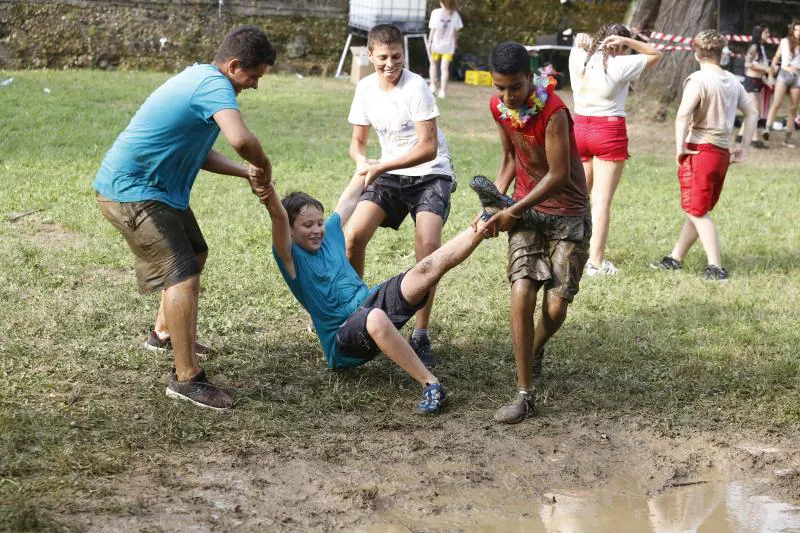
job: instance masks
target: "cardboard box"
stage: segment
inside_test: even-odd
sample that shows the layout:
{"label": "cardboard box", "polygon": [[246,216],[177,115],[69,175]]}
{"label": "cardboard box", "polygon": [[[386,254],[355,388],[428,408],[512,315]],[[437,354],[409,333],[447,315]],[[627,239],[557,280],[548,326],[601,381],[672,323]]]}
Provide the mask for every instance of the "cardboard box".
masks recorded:
{"label": "cardboard box", "polygon": [[373,72],[374,72],[374,69],[368,58],[368,49],[364,46],[354,46],[350,48],[352,56],[352,62],[350,80],[352,84],[357,84],[362,79]]}

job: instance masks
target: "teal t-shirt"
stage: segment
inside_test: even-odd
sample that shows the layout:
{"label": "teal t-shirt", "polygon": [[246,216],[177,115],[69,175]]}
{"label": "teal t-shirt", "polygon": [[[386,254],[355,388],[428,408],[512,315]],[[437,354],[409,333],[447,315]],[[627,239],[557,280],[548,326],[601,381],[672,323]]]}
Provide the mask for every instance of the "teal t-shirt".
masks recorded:
{"label": "teal t-shirt", "polygon": [[233,85],[216,66],[208,64],[195,64],[168,80],[153,92],[142,105],[107,153],[93,183],[94,189],[104,197],[119,202],[158,200],[178,209],[188,209],[191,188],[200,169],[221,131],[212,116],[222,109],[239,109]]}
{"label": "teal t-shirt", "polygon": [[320,249],[313,253],[308,251],[293,243],[292,252],[296,275],[292,280],[273,246],[273,254],[285,281],[295,297],[310,314],[329,367],[336,368],[358,366],[367,360],[345,357],[339,350],[335,340],[338,329],[369,295],[370,290],[347,260],[345,240],[341,225],[340,215],[335,212],[325,222],[325,233]]}

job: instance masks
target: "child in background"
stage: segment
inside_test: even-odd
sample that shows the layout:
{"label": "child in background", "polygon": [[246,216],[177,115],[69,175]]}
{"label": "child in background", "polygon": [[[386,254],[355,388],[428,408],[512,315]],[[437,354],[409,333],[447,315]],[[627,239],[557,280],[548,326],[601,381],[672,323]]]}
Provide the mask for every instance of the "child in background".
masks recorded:
{"label": "child in background", "polygon": [[446,98],[446,88],[449,76],[449,68],[455,52],[457,41],[457,32],[463,28],[463,23],[457,9],[457,0],[444,0],[440,2],[441,7],[432,11],[429,23],[430,33],[429,37],[430,55],[430,87],[432,92],[436,94],[436,81],[438,76],[437,64],[441,59],[441,80],[438,97]]}
{"label": "child in background", "polygon": [[[795,128],[795,119],[800,101],[800,21],[794,19],[789,26],[787,36],[781,40],[779,47],[781,66],[778,74],[775,88],[774,99],[767,118],[767,127],[763,135],[765,140],[769,140],[769,132],[776,118],[777,112],[780,107],[787,92],[790,94],[790,103],[787,118],[785,138],[781,145],[790,148],[797,147],[790,140]],[[776,66],[777,53],[771,66]]]}
{"label": "child in background", "polygon": [[[577,35],[568,60],[575,107],[574,130],[590,194],[593,226],[589,260],[586,267],[586,275],[615,275],[618,271],[616,266],[604,258],[610,221],[610,206],[629,155],[625,108],[630,82],[638,78],[646,68],[650,68],[660,59],[661,53],[652,46],[632,39],[630,30],[622,24],[603,25],[593,37],[583,34]],[[637,55],[629,55],[630,50],[636,51]]]}
{"label": "child in background", "polygon": [[708,266],[703,276],[707,280],[722,281],[727,279],[728,273],[721,265],[720,246],[716,227],[709,214],[718,201],[730,162],[740,162],[745,159],[747,143],[729,152],[732,130],[737,108],[743,111],[745,118],[743,139],[750,139],[755,129],[758,113],[743,86],[732,73],[723,70],[720,66],[722,51],[727,41],[717,30],[706,30],[699,33],[693,41],[694,54],[701,68],[685,80],[683,97],[676,117],[676,147],[682,207],[687,217],[672,253],[653,266],[665,270],[677,270],[691,247],[699,237],[707,254]]}

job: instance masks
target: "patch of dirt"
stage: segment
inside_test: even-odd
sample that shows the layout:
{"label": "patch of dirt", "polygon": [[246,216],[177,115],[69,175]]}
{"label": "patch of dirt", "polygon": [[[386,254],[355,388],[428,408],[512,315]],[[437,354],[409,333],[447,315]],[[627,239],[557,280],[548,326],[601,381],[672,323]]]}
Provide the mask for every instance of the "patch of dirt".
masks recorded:
{"label": "patch of dirt", "polygon": [[758,489],[792,502],[800,499],[796,490],[800,455],[795,441],[764,444],[756,441],[724,440],[704,434],[675,437],[657,436],[632,423],[538,419],[508,428],[477,420],[448,420],[437,430],[391,431],[318,435],[311,446],[262,442],[245,454],[224,454],[210,445],[183,456],[184,462],[166,458],[157,469],[136,471],[103,481],[97,493],[110,495],[85,502],[85,514],[75,516],[88,531],[170,531],[191,528],[198,531],[263,530],[327,531],[332,530],[396,531],[459,530],[486,527],[504,531],[496,520],[537,520],[542,506],[563,504],[606,486],[616,486],[645,498],[716,475],[759,483]]}
{"label": "patch of dirt", "polygon": [[39,227],[34,235],[33,241],[44,247],[63,247],[75,244],[79,237],[74,233],[67,230],[54,223],[44,223]]}

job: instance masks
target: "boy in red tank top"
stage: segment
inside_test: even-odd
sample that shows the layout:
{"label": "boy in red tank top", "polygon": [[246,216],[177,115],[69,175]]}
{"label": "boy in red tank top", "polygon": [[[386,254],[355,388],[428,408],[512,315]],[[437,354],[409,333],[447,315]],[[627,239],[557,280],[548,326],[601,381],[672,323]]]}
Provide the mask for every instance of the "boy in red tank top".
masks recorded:
{"label": "boy in red tank top", "polygon": [[652,267],[667,270],[679,270],[685,256],[697,239],[701,240],[707,256],[708,266],[703,275],[706,280],[723,281],[729,276],[722,266],[719,241],[716,227],[709,214],[719,199],[729,164],[744,161],[747,142],[729,152],[732,130],[737,108],[743,112],[745,117],[743,139],[750,139],[756,127],[758,112],[741,84],[735,76],[720,67],[720,60],[726,40],[717,30],[704,30],[695,37],[692,47],[701,69],[689,75],[684,84],[684,92],[676,119],[676,147],[681,197],[681,206],[687,217],[673,251]]}
{"label": "boy in red tank top", "polygon": [[[591,217],[585,177],[573,130],[573,122],[563,101],[555,94],[552,79],[532,75],[527,51],[519,42],[500,43],[491,54],[490,62],[496,94],[491,100],[490,107],[503,146],[503,159],[494,185],[479,175],[471,183],[490,217],[485,231],[492,237],[499,231],[509,231],[508,278],[511,284],[511,319],[519,393],[510,404],[499,408],[494,419],[502,424],[519,422],[534,414],[533,390],[541,381],[541,367],[545,344],[560,327],[566,317],[568,305],[578,292],[580,279],[587,261],[591,231]],[[542,303],[542,320],[534,326],[534,314],[539,288],[544,288]],[[503,195],[514,181],[513,199]]]}

